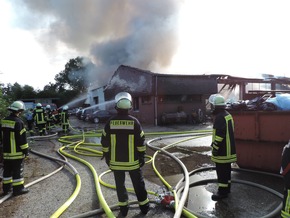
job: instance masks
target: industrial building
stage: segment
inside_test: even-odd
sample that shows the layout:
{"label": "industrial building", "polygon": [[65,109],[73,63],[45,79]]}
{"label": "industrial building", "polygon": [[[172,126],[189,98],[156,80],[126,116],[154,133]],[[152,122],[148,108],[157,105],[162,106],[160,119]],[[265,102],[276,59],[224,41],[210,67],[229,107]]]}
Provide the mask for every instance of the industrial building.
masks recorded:
{"label": "industrial building", "polygon": [[116,94],[121,91],[129,92],[133,98],[133,107],[132,114],[138,118],[142,123],[153,124],[157,125],[162,124],[162,115],[167,114],[172,114],[175,118],[175,122],[188,122],[188,116],[193,112],[191,111],[200,109],[205,112],[206,99],[213,93],[217,93],[217,82],[216,78],[209,75],[182,75],[160,74],[127,66],[121,65],[115,72],[104,90],[105,100],[112,100]]}
{"label": "industrial building", "polygon": [[[289,92],[290,82],[290,78],[275,78],[270,75],[264,75],[264,78],[259,79],[255,78],[251,78],[233,77],[229,75],[218,74],[200,75],[163,74],[162,74],[136,68],[130,66],[120,65],[114,73],[106,86],[95,88],[91,88],[88,93],[86,104],[95,105],[100,109],[105,109],[109,110],[113,109],[114,104],[107,104],[104,102],[110,102],[118,92],[125,91],[130,93],[133,98],[133,108],[131,113],[140,120],[141,123],[148,124],[159,125],[171,123],[187,123],[192,122],[192,116],[197,113],[200,116],[206,116],[208,103],[207,100],[210,95],[220,91],[226,98],[236,100],[242,99],[249,100],[267,93],[274,95],[278,92]],[[203,117],[197,117],[201,121]]]}

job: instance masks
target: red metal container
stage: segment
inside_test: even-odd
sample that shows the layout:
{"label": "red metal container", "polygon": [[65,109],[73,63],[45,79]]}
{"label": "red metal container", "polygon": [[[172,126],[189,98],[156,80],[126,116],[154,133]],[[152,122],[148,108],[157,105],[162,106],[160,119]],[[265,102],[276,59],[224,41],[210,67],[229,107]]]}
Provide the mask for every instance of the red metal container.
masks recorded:
{"label": "red metal container", "polygon": [[235,131],[237,154],[238,159],[237,164],[242,168],[252,169],[270,172],[279,173],[281,164],[281,156],[284,145],[287,144],[290,138],[290,111],[253,111],[231,111],[235,124]]}

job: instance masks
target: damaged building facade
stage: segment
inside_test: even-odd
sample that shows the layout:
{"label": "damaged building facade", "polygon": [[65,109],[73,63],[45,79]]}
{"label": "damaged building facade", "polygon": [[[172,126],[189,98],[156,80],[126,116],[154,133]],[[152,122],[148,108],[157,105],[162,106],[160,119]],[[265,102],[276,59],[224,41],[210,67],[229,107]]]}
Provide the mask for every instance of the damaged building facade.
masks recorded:
{"label": "damaged building facade", "polygon": [[203,117],[207,114],[209,108],[208,99],[210,95],[219,92],[227,99],[240,100],[238,99],[249,100],[270,92],[273,96],[277,92],[281,93],[285,92],[289,92],[290,82],[290,78],[273,78],[267,75],[264,79],[259,79],[235,77],[223,74],[197,75],[165,74],[161,74],[124,65],[120,65],[112,76],[107,85],[90,90],[89,98],[96,104],[98,109],[114,110],[114,96],[118,93],[124,91],[129,92],[133,98],[133,107],[130,113],[138,118],[142,123],[149,124],[160,125],[170,123],[191,123],[193,115],[197,116],[200,121],[199,111]]}
{"label": "damaged building facade", "polygon": [[206,107],[206,101],[210,95],[217,92],[217,82],[216,77],[208,75],[188,75],[160,74],[127,66],[121,65],[114,73],[104,90],[105,101],[111,101],[117,93],[124,91],[128,92],[132,95],[133,101],[133,107],[131,113],[133,115],[139,119],[141,123],[160,125],[169,122],[171,117],[176,122],[186,122],[190,121],[192,113],[198,111],[205,115]]}

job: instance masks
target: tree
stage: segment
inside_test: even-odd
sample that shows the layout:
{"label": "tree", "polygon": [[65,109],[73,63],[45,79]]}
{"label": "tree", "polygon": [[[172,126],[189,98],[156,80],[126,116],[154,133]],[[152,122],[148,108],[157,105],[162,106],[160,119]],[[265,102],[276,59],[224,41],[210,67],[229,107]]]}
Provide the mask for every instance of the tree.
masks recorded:
{"label": "tree", "polygon": [[24,85],[22,89],[22,92],[21,99],[29,99],[34,98],[37,94],[33,87],[28,85]]}
{"label": "tree", "polygon": [[9,104],[6,98],[4,98],[4,97],[1,90],[0,91],[0,119],[2,119],[6,116],[7,116],[9,112],[8,112],[7,108],[9,105]]}
{"label": "tree", "polygon": [[14,100],[19,99],[23,98],[22,97],[22,92],[23,90],[21,85],[16,82],[17,83],[14,83],[11,87],[11,91],[12,97]]}
{"label": "tree", "polygon": [[20,84],[16,83],[15,82],[12,86],[9,82],[5,88],[4,84],[1,84],[1,88],[3,97],[5,97],[7,101],[11,101],[11,102],[16,100],[23,99],[35,98],[37,94],[37,93],[32,86],[27,85],[21,86]]}
{"label": "tree", "polygon": [[45,86],[43,90],[34,90],[33,86],[27,85],[22,86],[17,83],[11,84],[9,83],[6,85],[0,83],[1,99],[7,101],[5,102],[11,103],[16,100],[32,99],[43,98],[57,98],[60,105],[61,104],[65,104],[75,98],[75,96],[79,96],[87,92],[88,82],[93,82],[88,80],[90,74],[96,71],[96,67],[88,58],[82,57],[76,57],[78,58],[70,59],[69,62],[65,65],[65,69],[59,73],[55,77],[55,83],[50,83]]}
{"label": "tree", "polygon": [[[37,95],[38,98],[53,98],[51,97],[58,98],[59,96],[59,92],[57,92],[57,85],[50,82],[48,85],[44,86],[44,89],[43,90],[38,92]],[[64,91],[66,90],[62,90],[62,92]]]}
{"label": "tree", "polygon": [[78,57],[74,59],[70,59],[68,63],[65,65],[65,69],[61,72],[55,76],[56,85],[57,91],[61,92],[65,90],[73,90],[78,91],[80,95],[81,94],[87,91],[87,81],[88,75],[91,71],[96,69],[94,64],[88,59],[83,57]]}
{"label": "tree", "polygon": [[67,104],[69,102],[70,102],[76,98],[77,95],[78,97],[79,93],[77,90],[67,90],[59,94],[59,99],[58,104],[61,106]]}
{"label": "tree", "polygon": [[3,84],[1,84],[1,88],[3,99],[4,97],[7,102],[12,101],[13,101],[13,95],[11,90],[11,86],[12,86],[9,82],[6,86]]}

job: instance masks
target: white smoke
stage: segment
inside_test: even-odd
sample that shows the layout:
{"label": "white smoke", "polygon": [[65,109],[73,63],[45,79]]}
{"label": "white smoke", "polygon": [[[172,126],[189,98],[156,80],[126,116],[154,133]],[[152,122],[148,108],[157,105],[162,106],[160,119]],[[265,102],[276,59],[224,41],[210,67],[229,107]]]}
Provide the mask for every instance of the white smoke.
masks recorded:
{"label": "white smoke", "polygon": [[90,81],[95,80],[101,86],[107,83],[113,72],[118,66],[122,64],[153,71],[158,71],[167,66],[171,63],[171,59],[176,51],[178,39],[176,31],[177,19],[180,5],[180,1],[172,0],[126,0],[119,1],[115,0],[11,0],[11,3],[19,16],[16,23],[22,28],[36,33],[39,41],[45,48],[47,52],[56,53],[59,46],[63,45],[80,53],[78,56],[85,54],[96,64],[97,70],[88,78]]}

